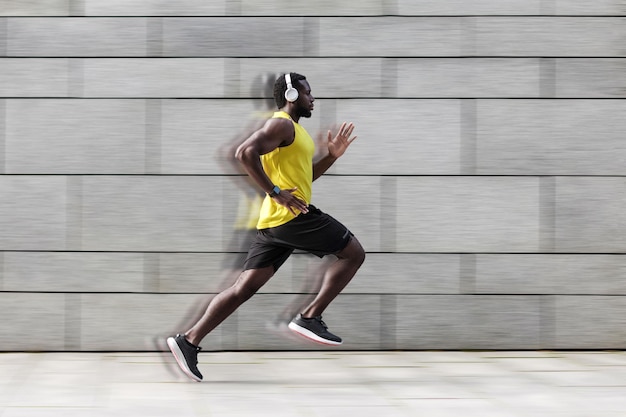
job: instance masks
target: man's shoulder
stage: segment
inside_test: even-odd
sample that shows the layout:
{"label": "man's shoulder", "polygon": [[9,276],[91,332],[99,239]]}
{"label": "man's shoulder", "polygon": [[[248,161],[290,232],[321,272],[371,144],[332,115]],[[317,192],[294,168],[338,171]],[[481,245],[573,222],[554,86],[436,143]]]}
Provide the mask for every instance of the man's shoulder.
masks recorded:
{"label": "man's shoulder", "polygon": [[268,130],[275,131],[285,130],[288,131],[294,131],[293,123],[290,119],[279,117],[270,117],[265,123],[264,128]]}
{"label": "man's shoulder", "polygon": [[264,134],[270,137],[278,138],[280,141],[280,146],[286,146],[292,143],[295,137],[295,127],[290,119],[280,118],[269,118],[266,122],[262,129],[263,133]]}

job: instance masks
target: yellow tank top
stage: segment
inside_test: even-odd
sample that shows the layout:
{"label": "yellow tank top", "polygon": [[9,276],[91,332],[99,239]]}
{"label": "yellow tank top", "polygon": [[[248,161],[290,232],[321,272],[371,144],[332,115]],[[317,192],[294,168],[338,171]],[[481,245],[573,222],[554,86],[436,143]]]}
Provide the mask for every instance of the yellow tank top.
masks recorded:
{"label": "yellow tank top", "polygon": [[[313,173],[312,160],[315,148],[314,141],[305,129],[297,123],[293,122],[295,133],[294,141],[290,145],[277,148],[271,152],[261,156],[261,160],[264,170],[273,183],[281,189],[297,188],[294,194],[307,203],[311,203]],[[277,203],[267,195],[261,206],[257,228],[262,229],[279,226],[291,220],[295,217],[287,208]],[[285,111],[274,112],[273,118],[281,118],[292,119]]]}

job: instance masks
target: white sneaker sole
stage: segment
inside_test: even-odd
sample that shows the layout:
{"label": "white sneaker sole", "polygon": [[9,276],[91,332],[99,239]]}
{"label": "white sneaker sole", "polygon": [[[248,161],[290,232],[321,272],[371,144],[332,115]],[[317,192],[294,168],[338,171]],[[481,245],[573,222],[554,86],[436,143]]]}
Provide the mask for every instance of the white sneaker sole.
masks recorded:
{"label": "white sneaker sole", "polygon": [[192,379],[197,382],[203,381],[191,371],[184,357],[183,353],[179,347],[176,341],[172,336],[167,339],[167,344],[180,368],[186,375]]}
{"label": "white sneaker sole", "polygon": [[308,339],[318,343],[326,345],[337,346],[342,344],[342,342],[337,342],[322,338],[316,334],[309,330],[300,326],[293,322],[290,322],[288,326],[291,330],[307,338]]}

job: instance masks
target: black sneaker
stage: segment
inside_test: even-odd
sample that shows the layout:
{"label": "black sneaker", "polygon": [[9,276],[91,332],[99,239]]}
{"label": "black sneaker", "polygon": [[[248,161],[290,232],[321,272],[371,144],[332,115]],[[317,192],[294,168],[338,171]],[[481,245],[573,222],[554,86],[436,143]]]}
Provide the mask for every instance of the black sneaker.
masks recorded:
{"label": "black sneaker", "polygon": [[328,328],[322,320],[322,316],[318,316],[311,318],[303,318],[301,314],[300,314],[290,322],[288,327],[295,332],[316,342],[329,345],[338,345],[342,344],[342,339],[328,331]]}
{"label": "black sneaker", "polygon": [[197,356],[201,348],[192,344],[182,335],[179,334],[174,337],[170,337],[167,339],[167,343],[179,366],[185,374],[195,381],[199,382],[202,381],[203,377],[197,367],[198,359],[197,361]]}

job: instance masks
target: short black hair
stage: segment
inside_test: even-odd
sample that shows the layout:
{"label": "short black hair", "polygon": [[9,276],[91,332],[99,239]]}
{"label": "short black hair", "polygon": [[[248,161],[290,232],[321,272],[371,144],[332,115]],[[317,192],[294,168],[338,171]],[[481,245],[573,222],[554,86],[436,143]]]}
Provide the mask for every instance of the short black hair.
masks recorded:
{"label": "short black hair", "polygon": [[[285,77],[285,74],[281,74],[276,80],[274,84],[274,99],[276,103],[278,109],[282,108],[288,103],[284,95],[287,88]],[[300,81],[306,80],[306,76],[293,72],[290,73],[292,86],[297,89]]]}

